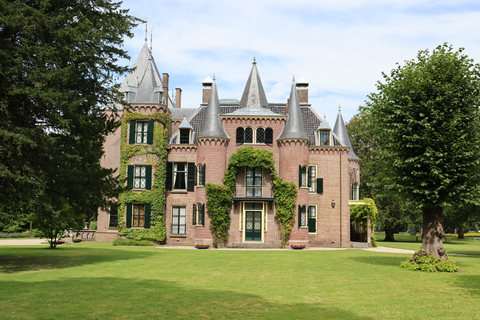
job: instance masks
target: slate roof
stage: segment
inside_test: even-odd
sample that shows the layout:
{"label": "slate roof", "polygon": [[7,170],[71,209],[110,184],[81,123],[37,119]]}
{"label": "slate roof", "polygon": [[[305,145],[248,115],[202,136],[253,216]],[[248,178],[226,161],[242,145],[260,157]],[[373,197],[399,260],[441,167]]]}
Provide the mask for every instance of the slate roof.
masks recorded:
{"label": "slate roof", "polygon": [[300,106],[295,81],[293,81],[289,100],[289,105],[287,111],[287,120],[280,135],[277,139],[308,139],[305,131],[302,114],[300,110]]}

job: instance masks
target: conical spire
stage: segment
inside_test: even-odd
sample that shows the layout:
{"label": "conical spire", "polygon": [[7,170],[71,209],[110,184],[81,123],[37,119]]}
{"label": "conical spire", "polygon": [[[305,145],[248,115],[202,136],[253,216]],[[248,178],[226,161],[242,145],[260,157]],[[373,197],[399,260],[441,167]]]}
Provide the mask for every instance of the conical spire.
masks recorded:
{"label": "conical spire", "polygon": [[286,122],[280,135],[276,140],[285,139],[304,139],[309,140],[307,136],[304,128],[303,117],[301,112],[300,107],[296,86],[295,79],[292,84],[291,92],[289,100],[289,104],[287,114],[288,117]]}
{"label": "conical spire", "polygon": [[121,92],[136,92],[129,102],[140,103],[159,103],[158,98],[155,94],[155,92],[162,91],[162,80],[150,51],[146,43],[145,43],[134,65],[134,71],[128,74],[120,89]]}
{"label": "conical spire", "polygon": [[255,59],[254,59],[251,71],[244,90],[238,109],[230,114],[237,115],[277,115],[268,108],[268,103],[262,83],[257,68],[257,64]]}
{"label": "conical spire", "polygon": [[339,106],[339,110],[335,125],[333,131],[342,144],[342,145],[350,147],[349,154],[348,156],[351,158],[358,158],[353,149],[352,146],[343,118],[341,112],[340,108]]}
{"label": "conical spire", "polygon": [[202,138],[211,137],[229,139],[228,135],[226,133],[223,125],[220,118],[220,106],[216,84],[215,79],[213,79],[212,88],[210,94],[203,125],[202,130],[198,138]]}

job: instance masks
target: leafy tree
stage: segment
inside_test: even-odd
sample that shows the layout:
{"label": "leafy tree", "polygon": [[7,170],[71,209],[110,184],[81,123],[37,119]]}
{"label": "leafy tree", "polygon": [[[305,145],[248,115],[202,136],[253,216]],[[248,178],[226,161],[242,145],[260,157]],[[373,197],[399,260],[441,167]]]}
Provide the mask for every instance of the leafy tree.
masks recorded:
{"label": "leafy tree", "polygon": [[372,133],[378,137],[378,144],[382,146],[382,154],[376,162],[380,165],[385,165],[382,181],[388,181],[388,187],[422,210],[423,216],[423,239],[422,248],[436,257],[444,257],[443,241],[444,231],[442,226],[443,208],[454,203],[475,203],[479,193],[479,183],[480,145],[478,125],[479,115],[480,81],[480,66],[463,54],[463,48],[455,52],[450,45],[445,44],[437,47],[431,54],[428,50],[419,51],[416,60],[406,61],[404,66],[399,65],[388,74],[383,73],[384,82],[377,82],[378,92],[370,94],[366,109],[372,115]]}
{"label": "leafy tree", "polygon": [[361,183],[362,197],[374,199],[378,210],[377,225],[383,228],[385,232],[385,237],[384,241],[395,241],[394,234],[398,229],[406,226],[411,216],[416,214],[417,210],[408,205],[397,193],[393,193],[389,190],[385,188],[385,183],[380,180],[384,175],[379,174],[385,169],[385,165],[378,165],[377,159],[382,151],[381,147],[378,143],[378,138],[369,129],[369,125],[372,121],[370,112],[364,108],[360,108],[359,113],[353,116],[352,118],[346,125],[354,150],[361,160]]}
{"label": "leafy tree", "polygon": [[115,77],[127,72],[128,68],[117,64],[119,59],[129,58],[121,47],[125,36],[132,36],[130,30],[138,21],[116,3],[109,0],[32,0],[14,1],[0,0],[1,15],[0,22],[0,149],[0,216],[11,219],[23,215],[31,215],[37,227],[47,233],[49,238],[54,239],[66,228],[82,226],[84,221],[94,218],[98,207],[107,206],[108,199],[116,195],[116,182],[112,175],[114,171],[100,167],[100,159],[103,154],[102,146],[106,135],[117,128],[119,122],[103,113],[106,106],[113,106],[121,101]]}

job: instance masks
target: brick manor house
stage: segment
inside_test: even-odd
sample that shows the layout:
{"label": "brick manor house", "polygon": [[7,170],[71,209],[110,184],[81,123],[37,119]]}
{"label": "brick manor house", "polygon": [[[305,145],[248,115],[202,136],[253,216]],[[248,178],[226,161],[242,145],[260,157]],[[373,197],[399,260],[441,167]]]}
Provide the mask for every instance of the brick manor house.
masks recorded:
{"label": "brick manor house", "polygon": [[[96,241],[112,241],[120,235],[149,238],[171,245],[193,245],[199,243],[212,243],[213,239],[207,207],[206,183],[222,184],[230,157],[242,148],[264,149],[272,152],[276,173],[284,181],[295,182],[298,191],[294,224],[290,236],[290,244],[303,244],[307,246],[350,247],[350,200],[358,200],[360,179],[360,159],[354,154],[340,110],[333,130],[326,119],[318,116],[308,101],[308,83],[305,79],[293,80],[289,100],[281,103],[268,102],[262,85],[255,58],[241,99],[218,99],[216,80],[208,77],[202,82],[203,90],[202,100],[198,108],[181,108],[181,89],[175,89],[175,99],[169,96],[169,74],[159,72],[146,42],[134,65],[136,69],[127,76],[121,87],[131,108],[117,108],[122,124],[115,133],[108,136],[104,145],[105,153],[101,161],[103,166],[117,169],[121,181],[130,188],[118,198],[118,205],[107,212],[99,210]],[[273,189],[272,173],[261,167],[243,166],[238,171],[230,212],[231,221],[227,246],[281,246],[280,226],[275,216],[277,207]]]}

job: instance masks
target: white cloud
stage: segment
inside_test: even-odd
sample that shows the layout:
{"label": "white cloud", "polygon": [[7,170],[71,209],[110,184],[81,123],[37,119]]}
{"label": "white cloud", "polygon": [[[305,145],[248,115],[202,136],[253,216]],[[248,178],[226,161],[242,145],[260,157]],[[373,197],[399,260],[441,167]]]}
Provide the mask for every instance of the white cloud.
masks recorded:
{"label": "white cloud", "polygon": [[[341,103],[343,117],[347,121],[356,113],[359,105],[363,105],[367,95],[374,90],[376,81],[380,80],[382,71],[387,73],[399,62],[414,59],[418,51],[427,48],[431,49],[445,42],[466,49],[465,53],[480,62],[480,45],[477,32],[480,28],[480,5],[475,1],[366,0],[298,1],[279,0],[209,1],[190,0],[168,1],[124,0],[123,6],[131,9],[130,13],[142,19],[148,17],[149,41],[151,27],[153,27],[153,52],[159,71],[170,73],[170,86],[183,88],[182,105],[186,107],[197,107],[201,101],[201,83],[205,77],[216,75],[220,98],[235,98],[240,99],[250,70],[253,57],[257,57],[258,67],[269,102],[284,102],[289,97],[292,76],[305,77],[310,83],[310,101],[319,115],[325,115],[333,125]],[[126,40],[125,46],[134,60],[144,43],[145,25],[140,25],[134,30],[135,38]]]}

